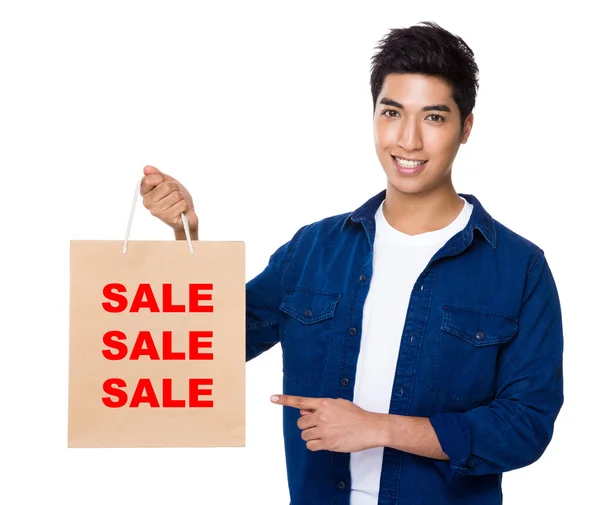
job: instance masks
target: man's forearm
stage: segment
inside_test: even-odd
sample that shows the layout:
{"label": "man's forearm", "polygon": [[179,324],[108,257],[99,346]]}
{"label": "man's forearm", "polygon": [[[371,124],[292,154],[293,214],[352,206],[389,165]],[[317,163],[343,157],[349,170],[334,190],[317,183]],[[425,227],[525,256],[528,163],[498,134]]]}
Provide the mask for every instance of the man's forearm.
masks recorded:
{"label": "man's forearm", "polygon": [[381,435],[380,446],[395,448],[404,452],[439,460],[449,460],[449,457],[443,452],[435,431],[427,417],[419,417],[403,416],[391,414],[376,414],[378,423],[381,427],[378,431]]}

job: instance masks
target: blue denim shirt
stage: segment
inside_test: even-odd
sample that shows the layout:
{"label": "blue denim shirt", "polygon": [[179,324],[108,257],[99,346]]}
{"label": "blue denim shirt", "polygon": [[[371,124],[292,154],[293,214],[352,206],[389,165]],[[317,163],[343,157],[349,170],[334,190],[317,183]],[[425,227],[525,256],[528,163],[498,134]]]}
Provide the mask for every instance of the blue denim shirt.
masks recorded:
{"label": "blue denim shirt", "polygon": [[[434,255],[416,281],[410,297],[404,328],[397,328],[401,341],[389,414],[429,417],[448,461],[430,459],[385,447],[378,504],[437,505],[502,504],[501,473],[531,464],[540,457],[551,440],[554,422],[563,403],[562,353],[563,345],[561,310],[556,286],[542,249],[494,220],[473,195],[459,194],[474,206],[469,222]],[[385,197],[385,190],[351,213],[330,217],[303,227],[272,255],[266,269],[247,284],[247,361],[280,342],[283,350],[283,394],[352,399],[361,335],[363,309],[372,273],[376,210]],[[301,413],[296,409],[283,407],[283,427],[291,505],[348,504],[351,489],[350,454],[307,450],[296,423]]]}

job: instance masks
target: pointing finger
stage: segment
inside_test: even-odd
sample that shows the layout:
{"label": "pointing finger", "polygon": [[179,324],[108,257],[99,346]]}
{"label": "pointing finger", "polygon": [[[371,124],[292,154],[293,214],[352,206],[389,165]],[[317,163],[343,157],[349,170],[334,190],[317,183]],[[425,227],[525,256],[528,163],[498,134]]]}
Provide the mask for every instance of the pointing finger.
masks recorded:
{"label": "pointing finger", "polygon": [[271,401],[277,404],[291,407],[303,410],[313,410],[317,408],[320,401],[320,399],[316,398],[302,397],[298,396],[286,395],[275,395],[271,397]]}

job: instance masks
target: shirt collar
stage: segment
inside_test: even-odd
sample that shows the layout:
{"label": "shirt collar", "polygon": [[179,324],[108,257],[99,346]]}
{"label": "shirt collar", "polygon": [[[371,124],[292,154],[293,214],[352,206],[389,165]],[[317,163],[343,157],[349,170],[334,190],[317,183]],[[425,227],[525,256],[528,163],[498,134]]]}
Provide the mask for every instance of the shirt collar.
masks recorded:
{"label": "shirt collar", "polygon": [[[496,231],[493,219],[474,195],[459,193],[457,194],[462,197],[468,202],[473,205],[473,210],[468,223],[463,231],[465,243],[471,242],[475,229],[479,230],[492,248],[496,248]],[[357,223],[363,221],[374,227],[374,217],[376,212],[380,205],[384,201],[386,194],[386,190],[384,190],[371,198],[361,206],[347,216],[344,220],[341,227],[342,234],[350,221]]]}

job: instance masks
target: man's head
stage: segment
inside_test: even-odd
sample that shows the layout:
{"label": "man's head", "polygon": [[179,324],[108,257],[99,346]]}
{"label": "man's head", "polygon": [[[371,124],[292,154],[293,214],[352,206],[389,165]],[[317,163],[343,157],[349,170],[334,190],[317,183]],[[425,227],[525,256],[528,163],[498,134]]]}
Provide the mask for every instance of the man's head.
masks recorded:
{"label": "man's head", "polygon": [[[427,22],[404,29],[392,29],[379,43],[377,52],[372,59],[371,84],[374,112],[374,131],[377,154],[392,186],[402,193],[415,193],[427,191],[451,182],[450,176],[453,161],[461,143],[466,143],[473,124],[473,111],[478,87],[478,70],[472,51],[460,37],[454,35],[432,22]],[[396,157],[427,162],[416,169],[401,166]]]}

